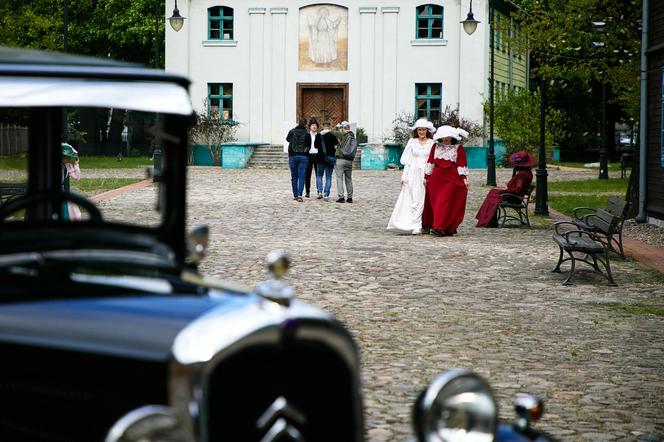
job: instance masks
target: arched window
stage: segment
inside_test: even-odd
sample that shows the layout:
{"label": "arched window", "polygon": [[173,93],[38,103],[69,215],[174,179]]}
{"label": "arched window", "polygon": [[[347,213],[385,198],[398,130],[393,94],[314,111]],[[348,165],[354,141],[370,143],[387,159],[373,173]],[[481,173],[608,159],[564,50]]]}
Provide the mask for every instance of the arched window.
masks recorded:
{"label": "arched window", "polygon": [[216,6],[208,8],[208,40],[233,40],[234,31],[233,20],[233,8],[221,6]]}
{"label": "arched window", "polygon": [[443,22],[444,10],[443,5],[427,4],[425,5],[421,5],[416,8],[416,39],[443,39]]}

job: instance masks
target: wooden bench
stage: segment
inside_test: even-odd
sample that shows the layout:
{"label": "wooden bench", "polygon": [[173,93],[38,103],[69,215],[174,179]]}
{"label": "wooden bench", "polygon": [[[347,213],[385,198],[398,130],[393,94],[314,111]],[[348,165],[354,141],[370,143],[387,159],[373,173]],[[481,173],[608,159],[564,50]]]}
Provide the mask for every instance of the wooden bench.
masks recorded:
{"label": "wooden bench", "polygon": [[497,221],[499,227],[503,227],[507,221],[515,221],[519,222],[519,225],[526,225],[530,227],[528,208],[529,202],[535,186],[531,184],[524,195],[519,195],[511,193],[501,193],[501,200],[498,207]]}
{"label": "wooden bench", "polygon": [[[607,278],[610,286],[616,286],[612,276],[609,257],[611,249],[606,235],[581,229],[574,222],[562,221],[554,224],[553,238],[560,248],[559,260],[553,272],[561,273],[561,265],[568,260],[571,264],[570,274],[562,285],[570,285],[576,270],[576,262],[580,261],[590,265],[594,270]],[[598,209],[594,215],[594,222],[599,232],[613,232],[620,219],[603,209]],[[607,273],[603,273],[599,265],[601,263]],[[565,252],[569,257],[563,258]]]}
{"label": "wooden bench", "polygon": [[[625,259],[622,237],[622,233],[624,222],[631,207],[631,203],[625,202],[615,195],[609,198],[607,206],[603,209],[599,209],[584,207],[580,207],[573,209],[573,218],[572,222],[579,228],[586,231],[605,236],[610,250],[617,254],[622,258]],[[609,230],[605,230],[597,226],[597,210],[604,210],[619,219],[613,228]]]}
{"label": "wooden bench", "polygon": [[0,207],[1,207],[9,202],[14,199],[25,194],[27,190],[27,184],[23,183],[0,183]]}

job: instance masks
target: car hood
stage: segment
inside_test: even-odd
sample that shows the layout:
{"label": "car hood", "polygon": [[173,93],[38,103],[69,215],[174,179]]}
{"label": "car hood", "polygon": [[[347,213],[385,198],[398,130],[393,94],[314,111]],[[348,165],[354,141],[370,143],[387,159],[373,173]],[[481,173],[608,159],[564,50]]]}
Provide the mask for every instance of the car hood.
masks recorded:
{"label": "car hood", "polygon": [[171,355],[174,339],[180,331],[198,317],[212,311],[221,313],[243,308],[257,301],[256,296],[220,294],[213,298],[200,296],[133,296],[108,298],[52,300],[0,304],[0,342],[57,348],[151,360],[166,361]]}

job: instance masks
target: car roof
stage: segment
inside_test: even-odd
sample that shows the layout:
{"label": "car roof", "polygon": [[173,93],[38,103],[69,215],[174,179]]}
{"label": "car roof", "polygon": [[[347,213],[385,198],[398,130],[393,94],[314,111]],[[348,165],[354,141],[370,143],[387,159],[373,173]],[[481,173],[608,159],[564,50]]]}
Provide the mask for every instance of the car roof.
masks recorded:
{"label": "car roof", "polygon": [[30,49],[5,47],[0,46],[0,75],[32,75],[65,77],[70,76],[76,77],[141,79],[146,80],[175,82],[185,87],[189,86],[190,82],[186,77],[156,69],[147,68],[140,64],[78,55]]}
{"label": "car roof", "polygon": [[189,115],[193,112],[188,94],[189,80],[184,76],[155,69],[146,68],[138,64],[60,53],[27,49],[0,47],[0,107],[59,106],[104,106],[151,112],[159,112]]}

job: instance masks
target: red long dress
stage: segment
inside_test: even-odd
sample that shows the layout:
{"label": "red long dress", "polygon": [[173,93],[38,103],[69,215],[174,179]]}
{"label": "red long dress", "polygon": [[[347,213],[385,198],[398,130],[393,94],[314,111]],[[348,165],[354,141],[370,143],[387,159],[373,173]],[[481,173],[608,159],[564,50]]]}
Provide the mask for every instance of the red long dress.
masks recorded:
{"label": "red long dress", "polygon": [[507,189],[493,188],[487,195],[482,205],[478,211],[475,217],[478,221],[476,227],[497,227],[497,214],[498,206],[501,200],[501,194],[506,193],[510,193],[519,195],[523,195],[527,192],[528,188],[532,181],[533,177],[531,170],[520,170],[513,176],[507,184]]}
{"label": "red long dress", "polygon": [[455,234],[464,217],[467,195],[467,188],[463,180],[468,175],[467,160],[465,151],[462,145],[447,145],[437,144],[431,150],[428,161],[427,180],[427,190],[422,221],[423,228],[431,228],[447,234]]}

